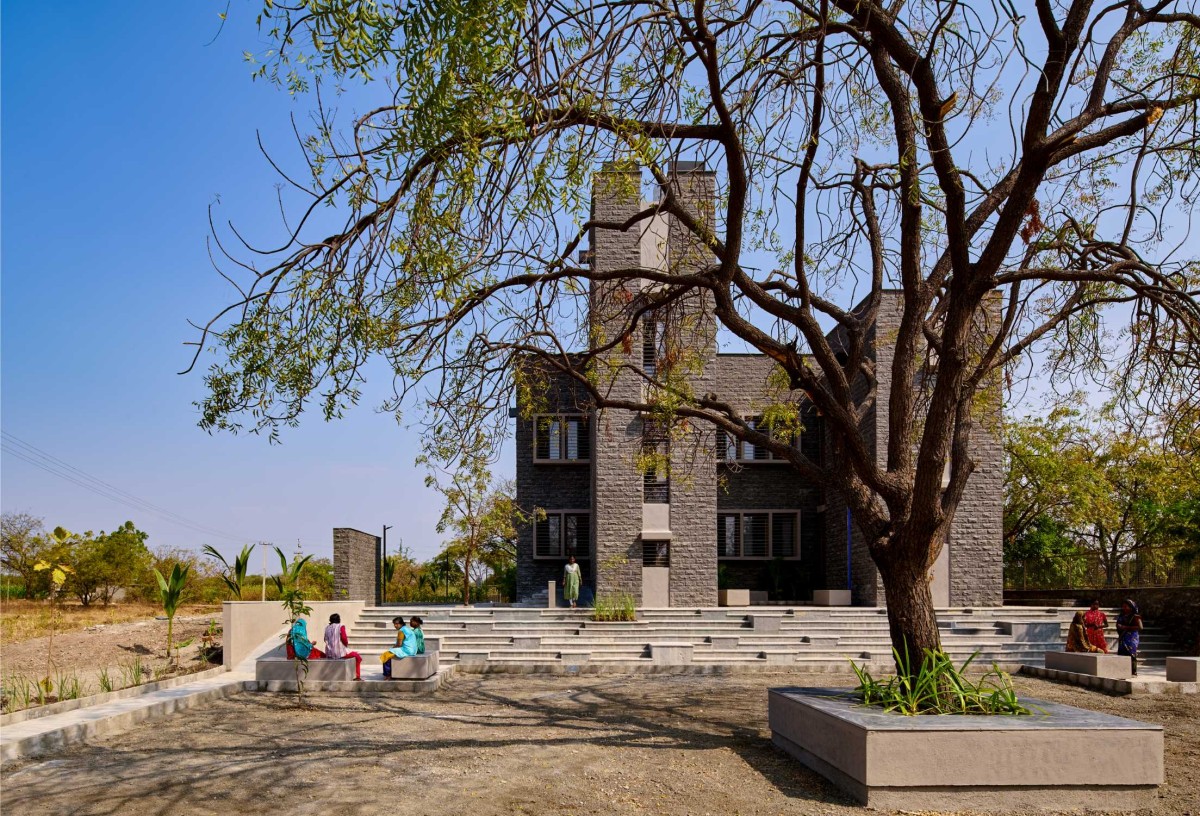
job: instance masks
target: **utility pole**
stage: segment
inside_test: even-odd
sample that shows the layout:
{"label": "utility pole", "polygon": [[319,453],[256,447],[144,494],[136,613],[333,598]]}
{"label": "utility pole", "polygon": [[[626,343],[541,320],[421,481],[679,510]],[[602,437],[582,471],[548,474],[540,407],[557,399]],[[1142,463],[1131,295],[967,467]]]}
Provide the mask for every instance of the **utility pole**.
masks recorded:
{"label": "utility pole", "polygon": [[259,540],[258,545],[262,552],[262,594],[261,599],[265,604],[267,569],[267,550],[266,552],[267,543]]}
{"label": "utility pole", "polygon": [[387,541],[387,531],[393,527],[390,525],[383,525],[382,532],[382,558],[380,566],[382,579],[381,580],[382,587],[381,594],[381,603],[386,603],[387,580],[386,577],[387,551],[386,547]]}

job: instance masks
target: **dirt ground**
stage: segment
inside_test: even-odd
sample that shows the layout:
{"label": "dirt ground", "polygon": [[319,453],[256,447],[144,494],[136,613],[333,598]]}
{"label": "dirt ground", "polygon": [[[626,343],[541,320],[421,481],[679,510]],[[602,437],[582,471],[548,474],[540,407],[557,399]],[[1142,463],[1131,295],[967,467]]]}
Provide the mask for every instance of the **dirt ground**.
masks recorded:
{"label": "dirt ground", "polygon": [[[119,686],[128,685],[123,679],[122,665],[128,670],[135,658],[141,657],[143,681],[152,680],[157,672],[164,672],[168,662],[166,652],[166,621],[148,617],[142,620],[110,624],[103,623],[57,634],[53,638],[54,667],[52,673],[77,673],[84,685],[85,694],[99,692],[98,675],[105,668]],[[0,673],[6,678],[17,676],[33,679],[46,676],[49,637],[38,637],[0,645]],[[219,609],[216,614],[196,615],[177,615],[173,629],[173,639],[177,644],[193,638],[193,643],[180,652],[180,667],[182,671],[197,670],[209,667],[197,660],[201,636],[212,619],[220,625]]]}
{"label": "dirt ground", "polygon": [[[314,696],[310,710],[298,710],[294,697],[245,693],[203,709],[152,722],[56,755],[5,767],[0,805],[6,813],[39,814],[404,814],[485,816],[489,814],[659,814],[676,815],[863,814],[833,788],[770,745],[766,719],[766,689],[773,686],[848,684],[850,678],[827,675],[780,674],[737,677],[601,677],[457,676],[437,694],[360,697]],[[1167,780],[1153,814],[1200,814],[1200,696],[1117,698],[1033,679],[1017,678],[1022,693],[1165,725]],[[1086,761],[1087,745],[1080,745],[1080,761]]]}

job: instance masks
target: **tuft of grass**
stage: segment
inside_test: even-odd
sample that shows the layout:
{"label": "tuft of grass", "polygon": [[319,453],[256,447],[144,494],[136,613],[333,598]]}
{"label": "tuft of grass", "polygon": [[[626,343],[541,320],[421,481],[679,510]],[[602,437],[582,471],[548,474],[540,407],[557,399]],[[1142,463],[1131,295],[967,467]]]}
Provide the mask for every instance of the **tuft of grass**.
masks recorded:
{"label": "tuft of grass", "polygon": [[631,594],[622,592],[596,596],[592,618],[595,621],[636,621],[636,601]]}
{"label": "tuft of grass", "polygon": [[129,687],[136,686],[141,684],[144,670],[142,659],[140,655],[135,655],[130,661],[119,664],[124,687]]}
{"label": "tuft of grass", "polygon": [[58,701],[77,699],[83,695],[83,685],[77,672],[56,671],[55,684],[57,691],[57,697]]}
{"label": "tuft of grass", "polygon": [[886,679],[874,679],[866,668],[850,661],[859,682],[855,692],[863,705],[882,707],[886,711],[909,716],[940,714],[1001,715],[1028,715],[1034,712],[1020,703],[1009,675],[995,665],[976,680],[966,677],[967,669],[979,653],[974,653],[958,668],[944,652],[926,650],[920,667],[914,673],[899,651],[893,648],[893,655],[901,673]]}
{"label": "tuft of grass", "polygon": [[98,677],[98,682],[101,692],[106,693],[114,691],[114,680],[107,667],[100,669]]}

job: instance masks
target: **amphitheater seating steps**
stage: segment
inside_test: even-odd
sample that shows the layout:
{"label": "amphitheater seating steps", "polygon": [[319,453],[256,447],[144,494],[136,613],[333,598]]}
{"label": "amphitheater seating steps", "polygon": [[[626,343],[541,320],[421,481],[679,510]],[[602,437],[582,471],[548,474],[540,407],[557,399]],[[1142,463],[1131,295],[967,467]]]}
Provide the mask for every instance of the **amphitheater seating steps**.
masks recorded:
{"label": "amphitheater seating steps", "polygon": [[[365,656],[376,656],[394,643],[391,617],[422,615],[427,639],[437,639],[444,664],[461,663],[460,670],[553,670],[590,664],[613,669],[655,667],[649,646],[666,641],[692,643],[692,662],[706,667],[786,665],[819,669],[845,668],[849,659],[878,668],[890,665],[892,655],[885,609],[874,608],[758,607],[738,608],[642,609],[636,622],[592,622],[591,610],[412,605],[368,607],[349,628],[352,645]],[[958,663],[977,653],[976,664],[984,666],[996,663],[1010,670],[1021,664],[1041,665],[1045,651],[1062,649],[1073,608],[1024,606],[991,608],[950,608],[937,610],[943,648]],[[1059,638],[1042,642],[1016,642],[1004,625],[1011,622],[1049,623],[1059,623]],[[1170,648],[1163,634],[1150,625],[1143,634],[1143,661],[1149,665],[1162,664]],[[779,617],[779,631],[755,631],[753,616]]]}

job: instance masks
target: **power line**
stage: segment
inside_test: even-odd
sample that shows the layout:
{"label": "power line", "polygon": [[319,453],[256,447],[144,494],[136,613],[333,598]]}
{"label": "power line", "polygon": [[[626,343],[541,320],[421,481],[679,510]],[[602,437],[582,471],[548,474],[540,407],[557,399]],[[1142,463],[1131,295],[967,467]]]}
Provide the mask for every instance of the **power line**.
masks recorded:
{"label": "power line", "polygon": [[0,447],[3,451],[44,471],[110,500],[142,512],[150,513],[169,523],[200,533],[241,543],[252,539],[250,537],[238,536],[200,523],[127,492],[76,467],[46,452],[6,431],[0,431],[3,438]]}

